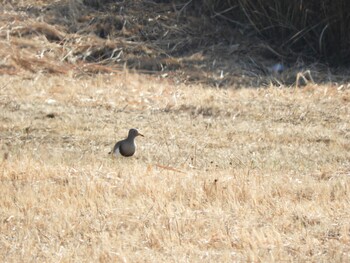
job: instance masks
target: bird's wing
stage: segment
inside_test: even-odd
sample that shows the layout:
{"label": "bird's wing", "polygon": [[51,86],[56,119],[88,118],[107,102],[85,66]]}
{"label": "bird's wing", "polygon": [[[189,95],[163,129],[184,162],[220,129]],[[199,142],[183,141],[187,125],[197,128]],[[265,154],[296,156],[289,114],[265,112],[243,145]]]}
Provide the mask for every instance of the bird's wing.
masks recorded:
{"label": "bird's wing", "polygon": [[109,153],[118,154],[119,152],[119,148],[122,142],[123,141],[118,141],[120,142],[117,142],[113,148],[113,150]]}

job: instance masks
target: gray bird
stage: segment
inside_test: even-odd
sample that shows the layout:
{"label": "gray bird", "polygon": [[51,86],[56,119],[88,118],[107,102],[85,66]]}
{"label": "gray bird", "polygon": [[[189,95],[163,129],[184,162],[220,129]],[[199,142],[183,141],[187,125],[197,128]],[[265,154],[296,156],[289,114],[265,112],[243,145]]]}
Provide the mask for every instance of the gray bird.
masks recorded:
{"label": "gray bird", "polygon": [[109,154],[113,154],[112,153],[116,156],[120,155],[119,154],[125,157],[129,157],[134,155],[136,148],[135,139],[138,135],[139,136],[145,137],[135,129],[130,129],[127,138],[116,143],[113,149]]}

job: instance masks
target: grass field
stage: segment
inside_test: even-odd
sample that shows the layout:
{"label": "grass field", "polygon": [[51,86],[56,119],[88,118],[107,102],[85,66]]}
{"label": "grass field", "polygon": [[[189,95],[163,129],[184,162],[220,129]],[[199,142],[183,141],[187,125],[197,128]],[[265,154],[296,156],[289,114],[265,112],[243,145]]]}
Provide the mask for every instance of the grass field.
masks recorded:
{"label": "grass field", "polygon": [[[76,77],[36,74],[24,76],[0,76],[0,193],[0,261],[5,262],[222,262],[350,262],[350,90],[347,86],[310,85],[302,89],[281,88],[251,89],[215,89],[197,85],[189,86],[124,71],[119,74]],[[125,137],[131,127],[138,128],[146,137],[137,137],[138,151],[134,157],[114,159],[107,154],[117,140]]]}
{"label": "grass field", "polygon": [[[327,68],[301,67],[310,75],[303,88],[290,88],[288,82],[297,85],[300,67],[292,68],[276,77],[265,70],[273,62],[262,58],[265,46],[237,30],[222,29],[201,17],[179,17],[190,2],[176,7],[166,1],[105,1],[109,5],[92,9],[102,1],[54,0],[29,1],[5,1],[0,12],[0,219],[0,262],[350,262],[350,89],[345,71],[333,76]],[[137,154],[131,158],[112,158],[108,153],[117,140],[125,138],[130,128],[137,128],[146,137],[137,137]],[[220,43],[220,34],[232,38]],[[265,86],[271,81],[282,87]]]}

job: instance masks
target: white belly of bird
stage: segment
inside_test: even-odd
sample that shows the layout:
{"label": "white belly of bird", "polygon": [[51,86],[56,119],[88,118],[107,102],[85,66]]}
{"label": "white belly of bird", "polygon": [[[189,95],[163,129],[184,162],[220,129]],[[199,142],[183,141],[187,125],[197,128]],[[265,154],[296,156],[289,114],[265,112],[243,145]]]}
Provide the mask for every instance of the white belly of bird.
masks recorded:
{"label": "white belly of bird", "polygon": [[115,157],[121,156],[119,149],[118,147],[114,152],[113,155],[114,153]]}

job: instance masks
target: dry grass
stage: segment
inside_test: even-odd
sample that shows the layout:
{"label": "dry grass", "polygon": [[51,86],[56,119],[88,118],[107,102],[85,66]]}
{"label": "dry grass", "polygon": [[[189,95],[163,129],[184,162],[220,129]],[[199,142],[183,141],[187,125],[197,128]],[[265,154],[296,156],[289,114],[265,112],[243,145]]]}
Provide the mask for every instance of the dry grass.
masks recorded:
{"label": "dry grass", "polygon": [[[318,63],[308,65],[301,60],[297,63],[287,64],[282,74],[273,74],[272,66],[286,61],[267,44],[262,43],[255,37],[236,28],[221,25],[205,18],[183,13],[183,4],[175,6],[171,3],[155,3],[151,1],[107,1],[55,0],[28,1],[5,1],[7,4],[0,8],[0,74],[19,75],[38,73],[79,74],[114,73],[126,68],[149,74],[160,75],[179,80],[184,83],[208,85],[214,87],[258,87],[272,83],[288,85],[304,85],[305,80],[314,79],[318,84],[331,82],[348,83],[350,74],[348,69],[330,69]],[[309,78],[299,78],[303,72],[310,72]],[[102,9],[94,9],[90,6],[101,5]]]}
{"label": "dry grass", "polygon": [[[138,262],[279,262],[283,261],[312,262],[348,262],[350,258],[350,90],[346,87],[310,85],[303,90],[270,88],[266,89],[223,90],[177,84],[160,79],[123,72],[115,75],[77,78],[37,74],[27,77],[0,77],[0,139],[1,143],[0,172],[0,260],[6,262],[34,261],[49,262],[67,261]],[[135,157],[127,159],[111,159],[107,153],[117,139],[124,137],[130,127],[137,127],[146,137],[137,139],[139,149]]]}
{"label": "dry grass", "polygon": [[[137,63],[130,68],[145,68],[137,65],[149,56],[159,67],[159,61],[155,53],[163,43],[133,42],[124,39],[137,34],[133,31],[138,25],[123,28],[115,38],[102,39],[92,34],[93,28],[85,27],[92,17],[74,14],[81,9],[70,6],[80,1],[54,1],[18,2],[19,9],[3,9],[0,21],[0,63],[0,204],[0,261],[9,262],[101,261],[106,262],[278,262],[282,261],[313,262],[346,262],[350,260],[350,85],[308,85],[303,89],[274,88],[237,90],[208,88],[208,81],[198,78],[183,68],[177,72],[159,72],[162,77],[137,75],[121,69],[130,61]],[[128,159],[113,159],[107,154],[117,139],[123,138],[131,127],[139,128],[146,138],[137,138],[138,148],[136,156]],[[229,63],[211,70],[214,82],[221,81],[221,70],[244,84],[242,69],[237,73]],[[190,86],[181,84],[188,74],[197,84]],[[196,59],[200,62],[203,54],[199,52],[181,61]],[[126,16],[127,22],[137,15],[138,9]],[[125,0],[122,4],[137,6],[137,2]],[[145,69],[154,72],[154,66],[151,62]],[[79,33],[72,33],[68,25],[75,27]],[[177,65],[170,57],[166,63]],[[107,76],[95,72],[114,73]],[[236,60],[235,69],[241,67]],[[158,26],[164,25],[151,19]],[[50,3],[50,8],[41,9]],[[155,28],[151,23],[147,29]]]}

